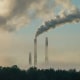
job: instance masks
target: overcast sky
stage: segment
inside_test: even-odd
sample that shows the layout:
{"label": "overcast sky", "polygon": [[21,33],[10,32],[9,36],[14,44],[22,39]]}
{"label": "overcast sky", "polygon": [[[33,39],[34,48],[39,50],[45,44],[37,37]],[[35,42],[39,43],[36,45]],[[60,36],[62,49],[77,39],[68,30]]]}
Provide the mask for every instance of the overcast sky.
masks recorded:
{"label": "overcast sky", "polygon": [[[22,68],[27,68],[28,64],[28,58],[29,52],[31,52],[33,56],[34,52],[34,45],[33,41],[37,30],[44,22],[54,18],[55,15],[59,15],[61,11],[67,10],[70,11],[75,10],[75,8],[79,10],[80,8],[80,0],[43,0],[0,0],[0,66],[8,66],[17,65]],[[57,67],[64,68],[75,68],[80,69],[80,32],[80,23],[71,23],[67,24],[61,25],[60,26],[54,29],[51,29],[46,32],[42,34],[38,37],[38,64],[43,64],[44,62],[44,56],[45,50],[44,52],[45,46],[45,37],[47,36],[49,40],[49,61],[55,68]],[[67,64],[67,67],[66,66]]]}

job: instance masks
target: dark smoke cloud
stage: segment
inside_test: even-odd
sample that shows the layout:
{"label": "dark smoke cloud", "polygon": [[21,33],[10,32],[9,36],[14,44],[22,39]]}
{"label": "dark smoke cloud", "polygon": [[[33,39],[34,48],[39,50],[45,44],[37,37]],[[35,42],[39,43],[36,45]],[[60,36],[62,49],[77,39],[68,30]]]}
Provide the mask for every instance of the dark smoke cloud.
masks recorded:
{"label": "dark smoke cloud", "polygon": [[[2,0],[1,2],[0,0],[0,4],[2,4],[2,6],[0,6],[0,28],[7,31],[12,31],[16,30],[18,25],[22,24],[23,22],[24,23],[22,18],[21,18],[22,16],[25,20],[27,24],[27,18],[29,21],[29,17],[28,19],[27,17],[26,13],[27,15],[26,11],[28,7],[32,1],[30,0],[9,0],[5,1],[7,0]],[[8,7],[7,8],[7,6],[8,6]],[[23,24],[23,25],[24,25],[25,24]],[[17,26],[16,26],[16,25],[17,25]]]}
{"label": "dark smoke cloud", "polygon": [[[32,20],[32,17],[30,17],[34,14],[30,15],[29,12],[30,11],[32,11],[30,12],[35,11],[35,17],[33,18],[38,17],[41,15],[37,15],[41,13],[42,16],[44,12],[45,15],[46,13],[45,9],[46,10],[48,8],[44,7],[48,5],[48,0],[0,0],[0,29],[2,29],[8,31],[13,31],[21,27],[22,27],[27,24]],[[45,10],[43,10],[44,8]]]}
{"label": "dark smoke cloud", "polygon": [[76,10],[71,12],[72,13],[66,14],[66,12],[64,12],[61,14],[57,16],[55,16],[55,19],[53,19],[44,23],[44,25],[40,26],[40,27],[37,32],[36,35],[36,37],[45,32],[52,28],[54,28],[60,25],[66,24],[67,23],[71,23],[75,22],[76,23],[80,22],[80,12],[77,8]]}
{"label": "dark smoke cloud", "polygon": [[[71,9],[72,10],[76,10],[77,11],[74,5],[71,4],[70,0],[0,0],[0,28],[1,30],[10,31],[15,31],[15,30],[20,28],[21,27],[22,27],[27,24],[31,22],[31,20],[34,20],[32,19],[37,17],[40,18],[44,19],[48,20],[46,19],[52,19],[50,18],[54,17],[54,15],[53,11],[56,6],[61,5],[63,6],[63,9],[70,10],[71,13]],[[70,15],[72,14],[68,14],[65,16],[65,14],[63,14],[65,17],[63,18],[61,17],[62,15],[57,16],[59,17],[56,16],[56,19],[54,19],[50,21],[51,23],[51,24],[48,22],[46,22],[46,24],[42,26],[42,29],[40,27],[39,30],[42,30],[42,31],[38,31],[37,34],[38,32],[37,36],[40,32],[43,33],[41,32],[45,29],[45,31],[49,29],[50,28],[46,26],[48,25],[52,25],[52,21],[54,21],[54,26],[56,26],[56,23],[57,19],[59,19],[58,22],[61,18],[61,20],[64,19],[65,21],[66,17],[69,17],[67,16],[71,17],[69,15]],[[75,12],[76,11],[72,12],[73,15]],[[60,24],[62,24],[61,22]],[[66,24],[66,21],[65,22]]]}

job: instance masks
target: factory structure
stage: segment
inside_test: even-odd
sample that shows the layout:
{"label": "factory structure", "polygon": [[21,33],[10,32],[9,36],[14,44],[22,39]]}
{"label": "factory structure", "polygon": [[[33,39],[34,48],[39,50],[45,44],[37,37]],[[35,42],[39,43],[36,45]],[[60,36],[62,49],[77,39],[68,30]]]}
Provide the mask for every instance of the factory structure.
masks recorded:
{"label": "factory structure", "polygon": [[[37,38],[35,38],[34,41],[34,61],[33,59],[34,63],[34,67],[37,67],[37,61],[38,63],[37,58]],[[45,57],[45,63],[46,65],[49,61],[48,56],[48,37],[46,37],[45,40],[45,55],[44,53]],[[29,65],[32,66],[32,55],[30,51],[29,56]]]}
{"label": "factory structure", "polygon": [[48,61],[48,38],[46,36],[45,43],[45,62],[47,65]]}
{"label": "factory structure", "polygon": [[29,56],[29,64],[31,68],[32,65],[32,55],[30,51]]}
{"label": "factory structure", "polygon": [[34,41],[34,66],[38,65],[37,64],[37,38],[35,38]]}

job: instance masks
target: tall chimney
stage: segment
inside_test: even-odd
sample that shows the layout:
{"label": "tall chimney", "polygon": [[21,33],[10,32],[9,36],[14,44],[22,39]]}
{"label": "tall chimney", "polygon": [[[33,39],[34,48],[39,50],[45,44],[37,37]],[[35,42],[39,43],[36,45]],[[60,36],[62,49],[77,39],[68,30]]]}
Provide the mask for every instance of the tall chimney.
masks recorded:
{"label": "tall chimney", "polygon": [[29,56],[29,64],[31,68],[32,65],[32,56],[30,51]]}
{"label": "tall chimney", "polygon": [[46,37],[45,40],[45,62],[47,65],[48,61],[48,37]]}
{"label": "tall chimney", "polygon": [[37,64],[37,38],[35,38],[34,41],[34,68]]}

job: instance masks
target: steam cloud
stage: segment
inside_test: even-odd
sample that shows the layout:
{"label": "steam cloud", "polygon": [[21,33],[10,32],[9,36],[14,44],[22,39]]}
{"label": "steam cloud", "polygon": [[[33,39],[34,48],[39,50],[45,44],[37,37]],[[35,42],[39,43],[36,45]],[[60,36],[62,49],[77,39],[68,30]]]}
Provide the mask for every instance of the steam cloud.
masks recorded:
{"label": "steam cloud", "polygon": [[49,0],[0,0],[0,30],[11,31],[13,31],[29,23],[32,19],[32,18],[39,17],[41,15],[43,15],[43,17],[45,13],[47,15],[52,11],[47,8],[49,8],[48,3]]}
{"label": "steam cloud", "polygon": [[[57,26],[66,24],[67,23],[76,23],[80,22],[80,13],[79,9],[78,9],[73,5],[71,4],[70,0],[56,0],[55,2],[55,6],[60,5],[61,7],[61,4],[63,8],[62,9],[59,15],[55,16],[54,19],[52,19],[48,21],[45,22],[43,26],[42,24],[39,29],[38,27],[38,29],[35,36],[36,37],[45,32],[52,28],[56,28]],[[65,5],[65,3],[66,3],[66,4]]]}
{"label": "steam cloud", "polygon": [[[39,18],[41,18],[45,20],[45,19],[47,20],[52,18],[52,16],[53,18],[55,14],[53,10],[55,10],[57,6],[62,6],[62,9],[60,15],[56,16],[55,17],[54,19],[47,22],[46,21],[44,26],[43,24],[38,30],[36,36],[37,36],[42,33],[46,31],[51,28],[52,25],[53,29],[55,27],[58,25],[66,23],[72,22],[76,20],[77,21],[79,21],[80,15],[80,13],[78,9],[73,5],[72,5],[70,1],[72,0],[0,0],[0,30],[9,31],[15,31],[15,30],[20,28],[21,27],[22,27],[31,22],[31,20],[38,17]],[[65,15],[65,10],[68,13],[66,14]]]}

